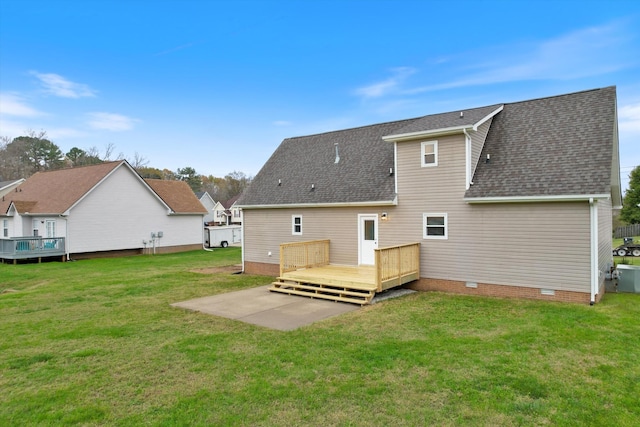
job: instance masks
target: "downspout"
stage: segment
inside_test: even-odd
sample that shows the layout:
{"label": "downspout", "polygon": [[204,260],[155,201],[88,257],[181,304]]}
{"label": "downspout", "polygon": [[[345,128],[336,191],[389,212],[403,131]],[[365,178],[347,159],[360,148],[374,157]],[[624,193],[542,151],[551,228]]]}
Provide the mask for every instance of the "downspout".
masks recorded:
{"label": "downspout", "polygon": [[591,282],[590,305],[595,305],[595,298],[597,294],[597,289],[599,280],[598,249],[598,224],[597,205],[597,201],[590,197],[589,201],[590,217],[590,248]]}
{"label": "downspout", "polygon": [[471,136],[467,133],[467,129],[463,127],[463,132],[465,136],[465,160],[466,166],[465,170],[466,178],[466,189],[468,190],[470,187],[470,185],[473,185],[471,173]]}
{"label": "downspout", "polygon": [[245,232],[244,234],[245,228],[245,223],[246,219],[243,212],[241,227],[241,253],[242,273],[246,272],[245,271]]}

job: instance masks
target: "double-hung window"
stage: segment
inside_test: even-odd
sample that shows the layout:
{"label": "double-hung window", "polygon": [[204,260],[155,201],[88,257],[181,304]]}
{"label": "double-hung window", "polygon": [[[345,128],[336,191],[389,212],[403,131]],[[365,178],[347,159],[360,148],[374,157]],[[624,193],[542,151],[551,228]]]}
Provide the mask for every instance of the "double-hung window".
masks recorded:
{"label": "double-hung window", "polygon": [[421,166],[425,167],[438,166],[438,141],[427,141],[421,143]]}
{"label": "double-hung window", "polygon": [[448,239],[448,228],[447,213],[424,213],[423,216],[423,239]]}
{"label": "double-hung window", "polygon": [[295,235],[302,235],[302,216],[300,215],[292,215],[292,234]]}
{"label": "double-hung window", "polygon": [[4,219],[3,222],[3,237],[8,238],[9,236],[9,221],[6,219]]}

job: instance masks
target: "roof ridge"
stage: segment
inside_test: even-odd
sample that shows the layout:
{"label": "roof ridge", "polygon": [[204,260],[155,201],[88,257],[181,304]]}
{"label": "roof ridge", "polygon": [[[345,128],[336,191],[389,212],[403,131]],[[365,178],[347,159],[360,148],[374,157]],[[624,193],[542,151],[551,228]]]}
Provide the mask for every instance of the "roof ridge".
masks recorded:
{"label": "roof ridge", "polygon": [[32,175],[58,172],[72,170],[76,170],[85,168],[101,166],[115,163],[119,163],[126,162],[126,159],[120,159],[122,160],[105,161],[98,163],[86,165],[65,167],[58,169],[39,171],[37,171]]}
{"label": "roof ridge", "polygon": [[396,124],[413,121],[421,118],[425,116],[418,117],[414,117],[414,118],[398,120],[372,124],[353,127],[351,128],[346,128],[342,129],[323,132],[315,133],[304,135],[300,135],[292,137],[285,138],[283,141],[303,138],[307,138],[315,136],[324,135],[329,135],[335,133],[341,133],[347,131],[351,131],[355,130],[375,127],[392,124]]}
{"label": "roof ridge", "polygon": [[511,105],[538,101],[556,98],[566,97],[573,96],[580,94],[584,94],[589,92],[593,92],[608,89],[614,89],[615,91],[616,85],[606,86],[606,87],[583,90],[578,91],[569,93],[560,94],[545,96],[524,100],[509,102],[505,102],[504,105]]}

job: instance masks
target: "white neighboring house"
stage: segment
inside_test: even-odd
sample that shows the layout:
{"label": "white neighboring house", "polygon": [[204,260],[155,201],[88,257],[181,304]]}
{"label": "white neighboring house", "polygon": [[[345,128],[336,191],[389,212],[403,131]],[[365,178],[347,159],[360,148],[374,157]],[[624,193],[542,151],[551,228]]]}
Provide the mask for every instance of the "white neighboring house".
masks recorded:
{"label": "white neighboring house", "polygon": [[215,206],[216,208],[216,203],[211,196],[207,191],[203,192],[199,192],[195,193],[197,198],[198,198],[207,211],[207,215],[204,216],[203,220],[205,224],[215,221],[216,217]]}
{"label": "white neighboring house", "polygon": [[[145,180],[124,160],[83,167],[38,173],[30,177],[0,202],[0,216],[3,244],[0,248],[0,258],[7,258],[8,240],[30,239],[31,249],[38,246],[33,236],[46,240],[55,238],[56,249],[63,250],[67,258],[85,258],[116,253],[141,253],[145,251],[156,253],[176,252],[201,248],[203,244],[203,218],[207,211],[184,181]],[[23,249],[28,252],[28,245],[23,245]],[[19,258],[28,258],[26,252]]]}
{"label": "white neighboring house", "polygon": [[218,226],[231,224],[228,221],[229,216],[227,210],[222,202],[218,201],[215,205],[213,211],[214,217],[213,222],[215,222]]}
{"label": "white neighboring house", "polygon": [[213,210],[214,211],[215,221],[216,225],[242,225],[242,210],[236,203],[240,196],[238,195],[224,202],[217,202]]}
{"label": "white neighboring house", "polygon": [[237,202],[240,197],[240,194],[227,202],[229,203],[228,210],[230,216],[230,220],[231,224],[235,224],[240,225],[242,224],[242,209],[238,206]]}

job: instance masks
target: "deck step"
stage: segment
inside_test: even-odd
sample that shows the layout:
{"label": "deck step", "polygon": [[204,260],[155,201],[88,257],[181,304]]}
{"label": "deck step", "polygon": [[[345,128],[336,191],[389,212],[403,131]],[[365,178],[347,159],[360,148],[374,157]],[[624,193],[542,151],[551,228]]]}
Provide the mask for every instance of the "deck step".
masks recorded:
{"label": "deck step", "polygon": [[352,303],[362,305],[370,303],[375,294],[375,291],[364,291],[356,289],[350,289],[343,287],[310,284],[281,279],[281,280],[272,283],[269,289],[271,291],[295,295]]}

